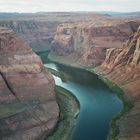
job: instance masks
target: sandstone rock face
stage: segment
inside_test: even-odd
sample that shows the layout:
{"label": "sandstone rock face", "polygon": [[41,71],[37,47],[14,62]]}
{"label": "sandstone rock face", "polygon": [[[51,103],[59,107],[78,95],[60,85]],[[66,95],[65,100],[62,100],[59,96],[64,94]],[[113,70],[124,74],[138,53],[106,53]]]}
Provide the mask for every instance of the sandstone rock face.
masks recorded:
{"label": "sandstone rock face", "polygon": [[26,20],[7,20],[3,21],[0,21],[0,25],[1,27],[5,27],[15,30],[17,34],[23,38],[24,38],[25,41],[29,43],[29,45],[34,49],[32,50],[38,51],[42,51],[48,49],[50,46],[54,36],[58,23],[57,21],[53,22],[49,21],[45,22],[47,21]]}
{"label": "sandstone rock face", "polygon": [[[78,59],[79,63],[86,65],[96,66],[100,64],[105,59],[106,49],[112,47],[116,48],[122,46],[123,42],[127,40],[131,34],[135,32],[140,22],[140,20],[134,19],[115,18],[108,15],[97,14],[93,13],[84,14],[72,13],[51,13],[47,15],[44,14],[28,15],[10,18],[0,19],[0,26],[10,28],[17,32],[18,35],[25,39],[35,51],[44,51],[52,48],[52,51],[56,53],[57,55],[66,56],[73,53],[78,55]],[[94,52],[99,52],[99,48],[101,50],[98,54]],[[102,54],[102,58],[100,57]],[[95,58],[93,62],[93,58]]]}
{"label": "sandstone rock face", "polygon": [[[114,80],[119,83],[121,84],[125,84],[129,82],[139,78],[140,74],[140,27],[137,32],[134,35],[130,36],[129,40],[126,43],[122,49],[118,49],[114,48],[108,49],[106,54],[106,58],[101,67],[103,69],[109,74],[113,73],[112,76],[114,75]],[[117,74],[121,76],[118,77],[116,76]],[[128,75],[130,76],[125,76]]]}
{"label": "sandstone rock face", "polygon": [[107,53],[105,61],[103,63],[98,69],[99,72],[102,73],[110,79],[115,82],[123,88],[125,92],[125,94],[129,96],[135,100],[134,106],[131,110],[131,111],[124,115],[124,116],[118,123],[120,133],[118,137],[119,140],[136,140],[140,139],[140,91],[140,27],[139,27],[137,32],[133,35],[131,36],[122,49],[110,48],[112,49],[107,50]]}
{"label": "sandstone rock face", "polygon": [[45,51],[45,50],[50,48],[51,47],[51,43],[54,37],[57,27],[60,23],[64,23],[66,22],[70,23],[75,21],[87,21],[94,18],[98,17],[102,18],[103,17],[110,17],[109,15],[105,15],[92,13],[82,13],[58,12],[59,13],[56,12],[52,13],[44,13],[26,14],[19,14],[18,16],[14,15],[11,17],[6,16],[6,18],[0,16],[0,25],[1,27],[5,27],[13,29],[17,34],[26,40],[35,51]]}
{"label": "sandstone rock face", "polygon": [[[123,44],[129,37],[129,36],[135,32],[140,22],[140,21],[135,21],[107,18],[102,18],[102,19],[97,17],[95,20],[87,22],[66,23],[62,24],[58,26],[56,34],[54,38],[54,45],[52,49],[52,51],[57,53],[59,55],[64,55],[64,56],[68,55],[72,53],[82,54],[82,56],[80,59],[84,60],[82,61],[88,64],[95,65],[95,66],[101,64],[105,58],[106,50],[106,49],[111,47],[120,48]],[[93,59],[94,57],[94,61],[93,63]]]}
{"label": "sandstone rock face", "polygon": [[0,28],[0,140],[30,140],[41,139],[48,134],[53,130],[58,120],[59,110],[56,100],[55,96],[54,87],[54,81],[52,75],[48,71],[43,68],[43,65],[40,59],[37,55],[33,53],[32,49],[10,29]]}

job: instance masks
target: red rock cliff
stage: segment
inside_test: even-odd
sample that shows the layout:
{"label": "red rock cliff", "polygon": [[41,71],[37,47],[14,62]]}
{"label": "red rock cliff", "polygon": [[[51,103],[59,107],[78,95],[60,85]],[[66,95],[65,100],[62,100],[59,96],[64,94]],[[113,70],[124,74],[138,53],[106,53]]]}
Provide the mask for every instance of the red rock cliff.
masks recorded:
{"label": "red rock cliff", "polygon": [[48,71],[44,69],[43,65],[40,59],[25,42],[21,39],[11,30],[3,28],[0,28],[0,140],[13,140],[17,139],[18,140],[24,139],[28,140],[43,139],[43,136],[49,134],[54,128],[56,124],[58,119],[59,111],[55,96],[54,87],[54,81],[52,75]]}
{"label": "red rock cliff", "polygon": [[26,40],[35,51],[43,51],[50,48],[51,44],[51,40],[52,41],[56,31],[57,26],[61,23],[79,21],[86,21],[91,19],[94,17],[109,17],[111,16],[98,14],[92,13],[81,13],[57,12],[59,13],[55,12],[53,13],[40,13],[20,15],[16,16],[8,17],[8,15],[5,19],[4,17],[0,15],[0,25],[1,27],[5,27],[13,29],[17,34]]}
{"label": "red rock cliff", "polygon": [[127,113],[117,122],[119,129],[120,132],[118,138],[120,140],[139,140],[140,138],[140,112],[140,26],[137,31],[134,35],[131,36],[122,49],[110,48],[112,49],[107,50],[107,53],[105,61],[103,63],[98,69],[102,74],[118,84],[118,85],[124,89],[126,95],[134,99],[134,106],[131,110],[131,111]]}
{"label": "red rock cliff", "polygon": [[[129,82],[133,81],[137,79],[140,79],[140,27],[137,32],[134,35],[130,36],[129,40],[126,43],[122,49],[118,49],[114,48],[108,49],[106,54],[106,58],[101,67],[104,71],[106,73],[109,75],[113,74],[112,75],[111,78],[120,84],[120,85],[125,84]],[[135,94],[140,94],[138,90]],[[120,76],[117,76],[118,75]]]}
{"label": "red rock cliff", "polygon": [[58,26],[56,34],[54,38],[54,46],[52,50],[58,54],[59,55],[66,55],[64,56],[77,52],[75,53],[80,54],[81,58],[80,59],[84,62],[91,65],[99,65],[104,61],[106,52],[106,49],[111,47],[120,48],[123,44],[129,37],[129,36],[135,32],[140,22],[138,21],[134,21],[121,19],[105,18],[96,17],[95,20],[87,22],[66,23],[62,24]]}

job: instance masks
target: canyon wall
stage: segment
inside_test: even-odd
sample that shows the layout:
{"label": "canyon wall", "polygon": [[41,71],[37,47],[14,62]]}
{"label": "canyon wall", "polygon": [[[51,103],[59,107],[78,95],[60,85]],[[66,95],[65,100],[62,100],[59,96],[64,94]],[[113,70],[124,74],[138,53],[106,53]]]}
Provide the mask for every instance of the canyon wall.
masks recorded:
{"label": "canyon wall", "polygon": [[4,15],[0,15],[0,26],[2,27],[6,27],[14,30],[20,36],[25,39],[35,51],[44,51],[50,49],[52,41],[56,32],[57,26],[61,23],[70,23],[80,21],[87,21],[94,18],[94,19],[97,17],[103,18],[101,17],[111,17],[108,15],[99,14],[91,13],[79,13],[61,12],[47,13],[39,12],[41,13],[23,14],[12,14],[8,16],[8,14],[5,18]]}
{"label": "canyon wall", "polygon": [[[88,13],[59,13],[41,13],[22,15],[9,17],[3,18],[5,17],[0,17],[0,27],[6,27],[12,29],[21,37],[32,47],[34,51],[43,51],[52,49],[53,52],[56,52],[57,55],[68,55],[76,52],[80,59],[78,59],[86,64],[93,65],[99,65],[103,61],[105,57],[106,49],[110,47],[118,47],[122,46],[123,42],[125,42],[131,34],[135,32],[140,22],[140,20],[132,18],[133,19],[125,18],[115,18],[110,16],[106,14]],[[99,50],[101,52],[98,54]]]}
{"label": "canyon wall", "polygon": [[96,17],[96,19],[88,22],[82,22],[68,23],[60,24],[57,29],[56,34],[54,38],[52,50],[52,52],[54,52],[58,55],[63,56],[67,56],[73,53],[77,53],[80,56],[79,59],[81,62],[92,66],[96,66],[101,64],[104,61],[106,52],[107,49],[113,47],[118,48],[122,48],[123,43],[128,39],[130,35],[131,35],[136,31],[140,21],[127,19],[122,19],[106,18]]}
{"label": "canyon wall", "polygon": [[29,140],[42,139],[51,132],[54,128],[58,120],[59,113],[59,109],[56,100],[54,89],[55,84],[52,75],[44,68],[42,63],[40,59],[24,41],[16,35],[14,31],[4,28],[0,28],[0,140],[19,140],[23,139]]}
{"label": "canyon wall", "polygon": [[12,29],[21,37],[27,42],[28,42],[30,46],[31,46],[33,50],[38,51],[44,51],[49,49],[55,33],[58,23],[57,21],[52,22],[50,21],[45,22],[47,21],[30,20],[5,20],[1,21],[0,22],[0,26]]}
{"label": "canyon wall", "polygon": [[120,132],[116,139],[123,140],[140,140],[140,131],[139,127],[140,125],[139,121],[140,117],[140,84],[140,28],[138,29],[140,24],[140,20],[120,19],[115,19],[107,18],[103,20],[97,18],[95,21],[85,22],[65,23],[58,26],[56,34],[54,38],[53,45],[52,49],[53,55],[61,56],[56,59],[62,63],[68,63],[76,66],[79,64],[83,66],[90,66],[92,67],[99,66],[95,69],[101,74],[114,82],[124,89],[126,96],[134,101],[134,106],[131,111],[125,114],[117,123],[118,128]]}
{"label": "canyon wall", "polygon": [[[49,46],[51,47],[51,51],[54,56],[58,55],[64,60],[79,64],[93,67],[98,66],[97,71],[116,83],[125,90],[126,95],[135,100],[135,107],[118,122],[120,133],[117,139],[124,140],[140,140],[140,131],[139,127],[140,111],[139,113],[140,105],[140,51],[140,28],[137,32],[137,29],[140,24],[140,20],[135,19],[113,18],[109,16],[103,16],[95,15],[86,21],[83,19],[79,21],[71,20],[64,21],[66,22],[57,26],[60,22],[54,22],[30,20],[16,20],[0,21],[0,25],[6,27],[13,29],[29,43],[35,51],[44,50]],[[54,83],[51,76],[44,68],[40,60],[24,42],[17,37],[13,31],[9,30],[1,30],[0,41],[0,92],[0,101],[5,104],[0,105],[1,112],[0,117],[0,135],[0,139],[6,139],[7,137],[13,139],[36,139],[44,133],[49,133],[53,128],[56,123],[58,115],[58,107],[55,100],[54,87]],[[16,135],[11,136],[12,132]],[[64,16],[65,19],[68,16]]]}
{"label": "canyon wall", "polygon": [[[123,48],[117,48],[119,49],[114,48],[108,49],[106,54],[106,58],[105,60],[99,68],[101,68],[104,73],[105,74],[106,74],[117,83],[122,86],[122,85],[126,85],[126,84],[140,79],[140,27],[137,32],[133,35],[131,35],[128,41],[124,44]],[[140,93],[138,89],[137,91],[133,92],[133,96],[138,96]],[[127,86],[123,86],[126,87],[130,90],[128,91],[134,90],[134,88]]]}
{"label": "canyon wall", "polygon": [[39,13],[35,15],[14,16],[11,18],[0,18],[0,26],[5,27],[12,29],[27,42],[28,42],[34,51],[40,51],[51,50],[56,55],[61,56],[65,56],[65,57],[69,55],[68,59],[75,59],[78,63],[90,66],[95,66],[99,65],[103,62],[105,58],[106,50],[111,47],[116,47],[114,48],[122,47],[122,45],[129,37],[129,36],[135,32],[140,22],[140,19],[119,18],[115,18],[110,16],[106,14],[85,13],[53,13],[47,14]]}
{"label": "canyon wall", "polygon": [[134,106],[131,110],[131,111],[125,114],[117,123],[120,132],[118,138],[120,140],[139,140],[140,138],[140,111],[140,26],[135,34],[131,36],[122,49],[120,49],[112,48],[107,50],[106,58],[102,65],[99,67],[97,69],[99,73],[110,79],[124,89],[126,96],[130,96],[128,97],[134,100]]}

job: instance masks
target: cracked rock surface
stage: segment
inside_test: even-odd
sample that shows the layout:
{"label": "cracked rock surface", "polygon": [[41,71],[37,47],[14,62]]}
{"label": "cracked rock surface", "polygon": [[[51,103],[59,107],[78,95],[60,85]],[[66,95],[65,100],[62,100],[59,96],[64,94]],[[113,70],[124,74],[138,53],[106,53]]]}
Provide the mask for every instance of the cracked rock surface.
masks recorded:
{"label": "cracked rock surface", "polygon": [[40,59],[24,41],[16,35],[14,31],[4,28],[0,28],[0,140],[30,140],[41,139],[48,134],[53,130],[58,120],[59,113],[59,109],[56,100],[54,89],[55,84],[52,75],[48,71],[44,69],[43,65]]}

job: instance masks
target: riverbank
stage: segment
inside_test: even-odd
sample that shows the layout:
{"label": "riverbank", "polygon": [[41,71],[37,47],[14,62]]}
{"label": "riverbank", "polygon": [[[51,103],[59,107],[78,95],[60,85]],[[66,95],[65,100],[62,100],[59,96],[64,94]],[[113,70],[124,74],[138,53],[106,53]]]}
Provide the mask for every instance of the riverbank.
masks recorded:
{"label": "riverbank", "polygon": [[107,78],[101,75],[99,75],[99,77],[109,88],[111,90],[115,93],[117,94],[117,95],[120,99],[121,100],[123,101],[123,108],[119,114],[113,118],[110,125],[111,127],[110,132],[108,136],[108,140],[118,140],[117,136],[118,136],[120,132],[119,131],[119,127],[117,123],[120,119],[134,107],[134,103],[133,100],[131,100],[125,96],[123,89],[119,87],[119,86]]}
{"label": "riverbank", "polygon": [[116,93],[119,98],[123,101],[123,108],[121,112],[116,116],[115,116],[110,124],[111,130],[110,128],[110,132],[108,138],[110,140],[115,140],[119,139],[116,137],[118,136],[120,132],[119,131],[118,121],[127,113],[134,107],[134,103],[133,100],[128,99],[125,95],[124,92],[125,91],[112,81],[110,80],[106,77],[105,76],[98,73],[95,68],[89,67],[84,66],[76,64],[77,63],[71,63],[67,61],[67,60],[60,56],[56,57],[56,56],[54,57],[53,55],[49,55],[48,57],[50,61],[55,62],[53,63],[61,64],[66,66],[73,67],[79,69],[83,69],[96,75],[98,75],[99,79],[101,79],[109,88],[111,90]]}
{"label": "riverbank", "polygon": [[53,133],[46,138],[46,140],[69,140],[70,137],[73,129],[76,123],[76,120],[78,116],[80,108],[80,104],[76,97],[70,92],[67,90],[59,86],[56,86],[56,94],[57,100],[60,110],[59,120],[58,124]]}

